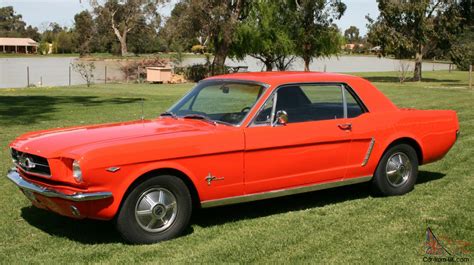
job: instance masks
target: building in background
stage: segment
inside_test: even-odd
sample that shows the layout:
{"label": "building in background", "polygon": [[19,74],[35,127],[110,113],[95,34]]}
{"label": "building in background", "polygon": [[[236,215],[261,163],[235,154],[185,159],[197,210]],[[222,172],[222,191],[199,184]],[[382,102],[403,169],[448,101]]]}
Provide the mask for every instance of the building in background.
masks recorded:
{"label": "building in background", "polygon": [[0,37],[0,52],[7,53],[37,53],[38,45],[38,43],[30,38],[8,38]]}

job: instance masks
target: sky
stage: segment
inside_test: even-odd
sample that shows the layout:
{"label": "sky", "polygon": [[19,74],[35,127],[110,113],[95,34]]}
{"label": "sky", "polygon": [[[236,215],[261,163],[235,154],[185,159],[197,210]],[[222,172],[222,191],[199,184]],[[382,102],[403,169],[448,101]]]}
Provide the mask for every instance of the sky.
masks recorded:
{"label": "sky", "polygon": [[[89,7],[88,0],[0,0],[0,7],[7,6],[13,6],[16,12],[22,15],[24,20],[27,24],[37,27],[42,31],[46,28],[49,22],[56,22],[63,26],[72,26],[74,15]],[[374,18],[379,14],[377,7],[376,0],[342,0],[348,6],[344,16],[336,23],[342,31],[353,25],[359,28],[362,36],[366,33],[366,21],[365,16],[368,14]],[[165,16],[169,15],[173,6],[169,5],[161,8],[161,14]]]}

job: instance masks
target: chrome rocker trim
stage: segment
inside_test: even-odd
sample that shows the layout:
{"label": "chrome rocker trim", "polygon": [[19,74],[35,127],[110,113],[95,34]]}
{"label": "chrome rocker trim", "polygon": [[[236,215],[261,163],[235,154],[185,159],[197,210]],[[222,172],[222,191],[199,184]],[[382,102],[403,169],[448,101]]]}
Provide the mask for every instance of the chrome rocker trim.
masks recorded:
{"label": "chrome rocker trim", "polygon": [[314,191],[332,188],[354,184],[366,182],[370,181],[372,178],[372,176],[363,176],[365,177],[353,178],[344,180],[340,180],[331,182],[320,183],[308,186],[302,186],[286,189],[272,191],[239,196],[228,198],[212,200],[202,201],[200,206],[203,208],[207,208],[240,203],[261,200],[273,198]]}
{"label": "chrome rocker trim", "polygon": [[38,185],[30,182],[22,178],[19,174],[16,168],[14,168],[9,170],[7,175],[8,179],[12,181],[15,184],[21,189],[30,191],[41,195],[46,197],[55,198],[59,198],[67,200],[79,202],[82,201],[88,201],[104,199],[113,197],[111,192],[101,192],[85,193],[65,194],[61,192]]}

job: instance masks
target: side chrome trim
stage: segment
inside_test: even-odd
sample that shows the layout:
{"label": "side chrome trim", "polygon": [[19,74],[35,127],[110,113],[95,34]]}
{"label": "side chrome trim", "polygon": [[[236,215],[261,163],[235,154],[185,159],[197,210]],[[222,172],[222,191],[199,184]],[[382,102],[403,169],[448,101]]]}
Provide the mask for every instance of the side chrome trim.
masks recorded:
{"label": "side chrome trim", "polygon": [[207,208],[221,206],[230,204],[234,204],[253,201],[261,200],[291,195],[326,189],[360,183],[367,182],[371,180],[373,176],[363,176],[365,177],[354,178],[322,183],[306,186],[293,187],[293,188],[277,190],[266,192],[245,195],[221,199],[211,200],[201,202],[201,208]]}
{"label": "side chrome trim", "polygon": [[370,141],[368,149],[363,161],[361,165],[361,166],[365,166],[367,164],[373,149],[375,143],[375,139],[376,138],[372,137],[371,141]]}
{"label": "side chrome trim", "polygon": [[66,194],[46,187],[35,184],[24,179],[20,176],[16,168],[14,168],[9,170],[7,175],[8,179],[18,186],[20,189],[27,190],[32,192],[37,193],[43,196],[53,198],[59,198],[72,201],[87,201],[104,199],[113,197],[111,192],[104,192],[82,193]]}

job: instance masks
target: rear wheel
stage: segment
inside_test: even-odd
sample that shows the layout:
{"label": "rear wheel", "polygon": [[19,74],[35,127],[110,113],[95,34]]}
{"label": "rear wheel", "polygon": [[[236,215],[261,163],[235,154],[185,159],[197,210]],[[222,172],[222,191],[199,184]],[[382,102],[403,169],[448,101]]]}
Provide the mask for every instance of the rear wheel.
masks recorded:
{"label": "rear wheel", "polygon": [[184,232],[188,225],[192,210],[192,204],[190,192],[184,182],[180,179],[176,177],[168,175],[162,175],[146,180],[135,187],[126,198],[118,214],[116,223],[118,230],[124,239],[130,243],[135,244],[150,244],[177,237]]}
{"label": "rear wheel", "polygon": [[404,194],[412,190],[416,182],[418,171],[418,160],[416,152],[410,145],[405,144],[401,144],[389,148],[382,157],[376,170],[372,183],[372,189],[377,194],[387,196]]}

